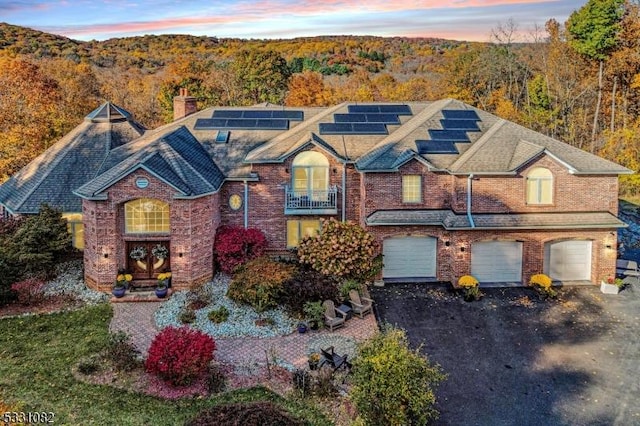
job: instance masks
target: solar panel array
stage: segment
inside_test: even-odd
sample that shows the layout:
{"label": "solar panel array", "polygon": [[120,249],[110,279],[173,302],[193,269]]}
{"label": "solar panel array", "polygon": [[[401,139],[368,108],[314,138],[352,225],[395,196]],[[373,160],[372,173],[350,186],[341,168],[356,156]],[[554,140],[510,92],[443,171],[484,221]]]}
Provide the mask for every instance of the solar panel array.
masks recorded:
{"label": "solar panel array", "polygon": [[417,140],[415,141],[419,154],[458,154],[459,152],[454,142],[450,141],[444,141],[422,140]]}
{"label": "solar panel array", "polygon": [[348,105],[348,113],[338,113],[334,114],[334,123],[320,123],[319,128],[321,134],[330,135],[334,135],[338,134],[343,135],[348,134],[357,135],[384,135],[388,134],[387,125],[401,125],[400,115],[412,115],[410,107],[405,104],[387,104],[385,105]]}
{"label": "solar panel array", "polygon": [[477,132],[481,130],[477,123],[480,119],[475,110],[442,110],[443,117],[440,121],[442,129],[428,129],[430,140],[416,140],[415,142],[419,154],[458,154],[459,152],[455,144],[458,143],[466,143],[470,142],[469,136],[467,132]]}
{"label": "solar panel array", "polygon": [[341,134],[379,135],[384,135],[388,134],[387,126],[383,123],[320,123],[319,126],[320,134],[330,135]]}
{"label": "solar panel array", "polygon": [[400,115],[412,115],[412,111],[409,105],[403,104],[386,104],[382,105],[348,105],[348,113],[379,113],[383,114],[386,113]]}
{"label": "solar panel array", "polygon": [[217,118],[212,118],[210,119],[197,119],[194,129],[199,130],[213,130],[217,129],[242,130],[287,130],[289,127],[289,120],[283,119],[253,119]]}
{"label": "solar panel array", "polygon": [[261,110],[256,109],[238,110],[215,110],[211,119],[196,119],[194,130],[214,130],[219,129],[242,130],[288,130],[290,121],[304,121],[304,112],[299,110]]}

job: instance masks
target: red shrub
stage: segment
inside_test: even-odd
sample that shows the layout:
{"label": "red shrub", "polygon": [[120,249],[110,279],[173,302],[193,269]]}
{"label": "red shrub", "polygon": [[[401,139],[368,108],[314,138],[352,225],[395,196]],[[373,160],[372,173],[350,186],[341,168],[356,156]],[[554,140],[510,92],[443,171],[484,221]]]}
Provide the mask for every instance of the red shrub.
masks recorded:
{"label": "red shrub", "polygon": [[44,299],[43,289],[45,284],[42,280],[34,278],[29,278],[11,285],[11,289],[17,294],[18,302],[24,305],[36,304]]}
{"label": "red shrub", "polygon": [[213,353],[216,348],[213,338],[199,331],[184,327],[179,328],[167,327],[155,337],[150,347],[145,365],[146,371],[156,375],[176,386],[188,385],[200,375],[206,371],[209,363],[213,358]]}
{"label": "red shrub", "polygon": [[236,267],[262,255],[267,247],[267,241],[265,236],[260,230],[251,228],[247,229],[236,227],[232,227],[222,226],[217,230],[214,248],[217,257],[217,261],[222,271],[228,273],[232,273]]}

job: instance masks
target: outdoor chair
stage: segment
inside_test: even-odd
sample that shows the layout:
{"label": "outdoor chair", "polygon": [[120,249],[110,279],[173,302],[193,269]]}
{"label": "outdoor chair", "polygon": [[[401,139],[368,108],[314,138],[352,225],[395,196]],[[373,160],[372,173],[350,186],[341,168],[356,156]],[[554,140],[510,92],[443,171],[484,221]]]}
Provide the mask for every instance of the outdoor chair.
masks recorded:
{"label": "outdoor chair", "polygon": [[372,306],[373,300],[369,298],[360,296],[357,290],[350,290],[349,293],[350,302],[353,312],[361,318],[363,318],[365,314],[372,312]]}
{"label": "outdoor chair", "polygon": [[636,277],[636,283],[640,284],[640,271],[638,270],[638,266],[637,262],[629,260],[623,259],[618,259],[616,262],[616,276],[621,278],[632,277]]}
{"label": "outdoor chair", "polygon": [[327,326],[332,333],[336,328],[339,328],[345,325],[346,313],[336,308],[332,300],[326,300],[322,303],[325,309],[324,318],[325,326]]}
{"label": "outdoor chair", "polygon": [[351,363],[348,360],[348,354],[342,355],[337,354],[334,350],[333,346],[326,349],[320,349],[323,358],[320,364],[320,368],[324,365],[329,365],[335,371],[341,368],[348,370],[352,367]]}

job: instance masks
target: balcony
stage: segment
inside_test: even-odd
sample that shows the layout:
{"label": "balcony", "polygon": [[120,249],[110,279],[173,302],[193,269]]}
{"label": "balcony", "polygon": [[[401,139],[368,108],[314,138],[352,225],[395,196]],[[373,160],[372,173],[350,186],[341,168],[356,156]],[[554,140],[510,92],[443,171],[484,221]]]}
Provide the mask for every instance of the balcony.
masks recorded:
{"label": "balcony", "polygon": [[314,190],[301,191],[295,190],[287,185],[285,188],[285,214],[290,215],[333,215],[337,214],[337,196],[338,190],[336,186],[331,187],[327,190],[322,191]]}

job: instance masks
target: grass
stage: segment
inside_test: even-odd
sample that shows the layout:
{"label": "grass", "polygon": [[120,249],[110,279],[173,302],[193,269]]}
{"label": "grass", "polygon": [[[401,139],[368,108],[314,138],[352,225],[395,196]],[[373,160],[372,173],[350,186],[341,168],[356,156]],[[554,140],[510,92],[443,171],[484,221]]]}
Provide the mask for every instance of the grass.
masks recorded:
{"label": "grass", "polygon": [[108,339],[108,325],[112,315],[111,306],[106,304],[81,309],[76,311],[16,318],[0,319],[0,404],[17,405],[23,411],[55,412],[55,424],[74,425],[117,425],[182,424],[204,408],[227,402],[269,400],[281,405],[310,425],[328,425],[332,424],[320,412],[294,400],[285,399],[264,388],[255,388],[230,392],[210,398],[167,401],[154,397],[124,391],[103,385],[91,385],[77,381],[71,373],[71,368],[82,358],[99,352],[106,347]]}

